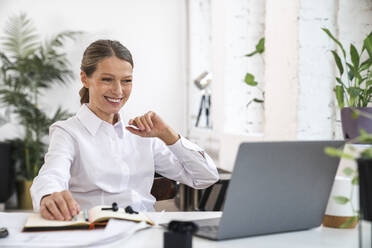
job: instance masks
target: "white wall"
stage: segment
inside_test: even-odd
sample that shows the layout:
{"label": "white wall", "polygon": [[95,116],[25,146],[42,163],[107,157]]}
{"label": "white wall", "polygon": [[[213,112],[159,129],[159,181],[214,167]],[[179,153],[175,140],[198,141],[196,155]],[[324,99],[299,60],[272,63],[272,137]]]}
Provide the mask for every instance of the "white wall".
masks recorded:
{"label": "white wall", "polygon": [[[76,79],[66,87],[55,87],[46,94],[41,100],[43,106],[49,113],[60,104],[72,112],[76,112],[80,106],[78,92],[81,87],[79,76],[79,68],[84,49],[92,42],[97,39],[117,39],[131,51],[134,59],[134,75],[132,96],[122,111],[125,120],[137,115],[142,114],[149,110],[153,110],[160,114],[173,128],[185,135],[186,129],[186,97],[185,58],[186,38],[185,1],[161,0],[141,0],[137,1],[125,0],[118,1],[114,0],[101,1],[97,0],[84,1],[70,0],[61,1],[53,0],[36,0],[32,1],[24,0],[1,0],[0,5],[0,37],[3,33],[5,23],[10,15],[24,12],[31,18],[42,35],[49,36],[64,30],[78,30],[86,32],[77,42],[68,46],[68,54]],[[12,123],[0,128],[0,140],[13,136],[19,131]]]}
{"label": "white wall", "polygon": [[[337,71],[330,51],[337,47],[320,28],[325,27],[329,29],[342,41],[348,51],[351,41],[360,47],[365,36],[372,31],[372,0],[280,0],[268,0],[262,1],[244,0],[188,0],[192,3],[203,3],[190,5],[189,16],[197,14],[210,17],[211,21],[209,28],[211,35],[210,47],[211,69],[213,73],[212,96],[212,110],[214,125],[212,130],[195,132],[191,129],[191,136],[205,147],[212,147],[218,155],[220,168],[232,169],[238,145],[243,141],[272,140],[311,140],[342,139],[339,111],[333,92]],[[258,78],[265,90],[264,119],[260,119],[260,110],[244,109],[243,104],[249,97],[258,93],[241,83],[247,70],[253,72]],[[266,49],[263,63],[257,58],[246,58],[241,56],[252,50],[257,41],[264,33]],[[202,4],[210,5],[209,11],[200,11]],[[203,33],[192,33],[194,37]],[[191,58],[190,66],[196,61]],[[207,59],[203,53],[203,61]]]}
{"label": "white wall", "polygon": [[265,138],[269,140],[283,140],[296,138],[297,112],[298,72],[298,15],[299,5],[298,1],[284,1],[268,0],[266,3],[266,27],[265,31],[266,43],[265,60],[266,58],[265,77],[265,127]]}

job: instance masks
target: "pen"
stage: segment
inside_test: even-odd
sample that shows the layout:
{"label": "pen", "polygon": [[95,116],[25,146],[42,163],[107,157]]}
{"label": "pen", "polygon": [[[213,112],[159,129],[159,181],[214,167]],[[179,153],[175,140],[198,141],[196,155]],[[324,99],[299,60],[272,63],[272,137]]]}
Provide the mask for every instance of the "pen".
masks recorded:
{"label": "pen", "polygon": [[85,221],[89,222],[87,221],[89,221],[88,210],[84,209],[83,211],[84,213]]}

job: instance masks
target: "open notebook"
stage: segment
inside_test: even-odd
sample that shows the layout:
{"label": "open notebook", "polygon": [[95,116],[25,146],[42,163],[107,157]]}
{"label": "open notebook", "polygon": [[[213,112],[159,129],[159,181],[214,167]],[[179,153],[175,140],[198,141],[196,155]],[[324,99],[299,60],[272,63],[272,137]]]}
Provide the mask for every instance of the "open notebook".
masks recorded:
{"label": "open notebook", "polygon": [[28,217],[23,229],[24,232],[33,231],[41,231],[62,230],[85,229],[92,229],[106,226],[108,220],[112,218],[138,222],[144,221],[150,225],[154,225],[154,222],[145,215],[144,213],[140,212],[137,214],[132,214],[126,213],[123,208],[119,208],[119,210],[115,212],[111,210],[100,210],[103,208],[110,207],[108,206],[97,206],[88,210],[88,221],[86,221],[84,215],[83,210],[70,221],[47,220],[41,217],[40,213],[33,213]]}

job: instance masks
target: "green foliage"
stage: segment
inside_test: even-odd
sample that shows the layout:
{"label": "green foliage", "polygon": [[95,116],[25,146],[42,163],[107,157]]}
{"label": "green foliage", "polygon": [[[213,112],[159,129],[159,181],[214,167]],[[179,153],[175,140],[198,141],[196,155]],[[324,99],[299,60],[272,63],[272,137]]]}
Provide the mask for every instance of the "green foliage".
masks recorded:
{"label": "green foliage", "polygon": [[355,171],[351,168],[349,167],[345,167],[347,168],[344,168],[343,173],[347,176],[351,176],[354,172]]}
{"label": "green foliage", "polygon": [[343,150],[332,147],[326,147],[325,149],[325,153],[330,156],[344,158],[352,160],[355,158],[353,156],[347,153],[343,152]]}
{"label": "green foliage", "polygon": [[256,86],[258,84],[255,80],[255,78],[253,74],[247,73],[246,72],[245,80],[244,80],[246,84],[250,85],[251,86]]}
{"label": "green foliage", "polygon": [[[336,50],[331,51],[339,72],[339,77],[335,77],[338,84],[334,89],[337,101],[340,108],[347,107],[366,107],[371,100],[372,92],[372,72],[371,68],[372,64],[372,32],[364,39],[363,46],[359,53],[358,49],[352,44],[350,46],[348,55],[340,41],[336,39],[328,29],[322,27],[322,29],[336,44],[342,52],[342,59],[338,54]],[[363,56],[365,51],[367,52],[368,58],[361,62]],[[347,75],[343,76],[345,71]]]}
{"label": "green foliage", "polygon": [[333,199],[339,204],[345,205],[346,204],[350,201],[347,197],[341,196],[334,196]]}
{"label": "green foliage", "polygon": [[[245,55],[246,57],[250,57],[255,55],[258,54],[263,54],[265,50],[265,39],[263,36],[258,42],[255,47],[255,50]],[[258,87],[258,83],[259,82],[255,81],[255,76],[252,74],[248,72],[247,72],[245,76],[244,81],[248,86],[254,87]],[[255,98],[251,100],[247,103],[247,107],[253,102],[259,103],[263,103],[264,101],[264,91],[259,88],[257,88],[261,91],[262,95],[262,99],[256,98]]]}
{"label": "green foliage", "polygon": [[48,133],[48,129],[51,124],[58,120],[67,118],[71,115],[60,107],[50,118],[38,105],[38,99],[42,92],[48,89],[55,84],[66,84],[72,77],[72,72],[69,68],[69,64],[64,50],[64,41],[68,39],[74,39],[80,32],[62,32],[45,41],[40,40],[30,19],[24,14],[20,14],[9,18],[5,31],[5,36],[1,38],[3,48],[0,52],[0,101],[2,106],[11,110],[17,118],[18,122],[24,129],[24,136],[10,141],[13,145],[15,150],[13,157],[18,161],[21,168],[19,173],[23,177],[30,180],[36,176],[43,162],[43,158],[46,147],[42,140]]}
{"label": "green foliage", "polygon": [[358,220],[358,216],[353,216],[349,218],[343,223],[343,224],[338,227],[342,228],[350,228],[354,222]]}
{"label": "green foliage", "polygon": [[261,54],[265,51],[265,39],[263,36],[256,45],[256,49],[252,52],[248,54],[247,54],[244,56],[250,57],[258,53]]}

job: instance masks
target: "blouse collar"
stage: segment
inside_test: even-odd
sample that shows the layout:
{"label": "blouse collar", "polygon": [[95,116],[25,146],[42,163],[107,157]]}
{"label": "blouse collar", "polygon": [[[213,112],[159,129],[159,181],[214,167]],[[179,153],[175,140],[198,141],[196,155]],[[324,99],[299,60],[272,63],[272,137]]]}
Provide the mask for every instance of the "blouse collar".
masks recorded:
{"label": "blouse collar", "polygon": [[101,125],[108,125],[113,126],[116,131],[118,131],[119,138],[123,136],[123,132],[122,128],[123,124],[122,123],[122,119],[119,112],[118,114],[118,118],[117,122],[113,125],[112,125],[101,119],[94,113],[89,109],[87,104],[85,102],[80,108],[77,114],[77,117],[81,122],[94,137]]}

